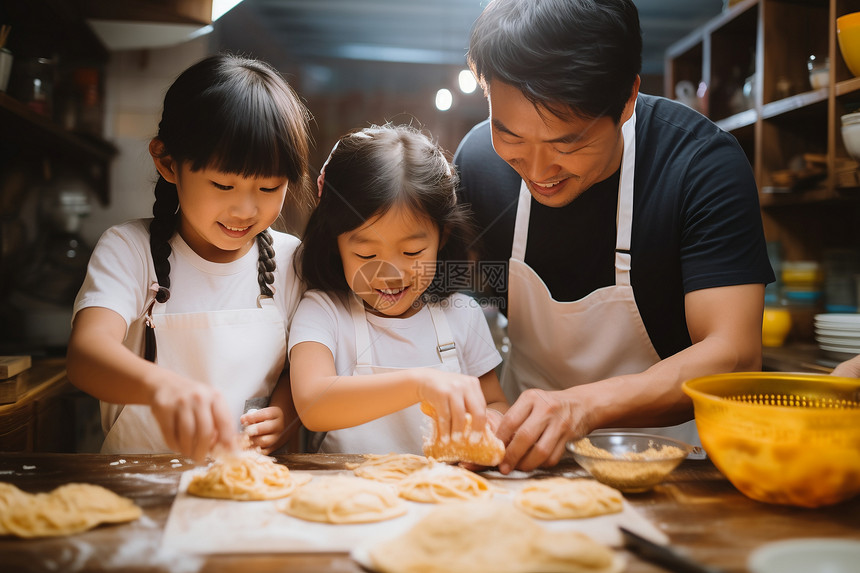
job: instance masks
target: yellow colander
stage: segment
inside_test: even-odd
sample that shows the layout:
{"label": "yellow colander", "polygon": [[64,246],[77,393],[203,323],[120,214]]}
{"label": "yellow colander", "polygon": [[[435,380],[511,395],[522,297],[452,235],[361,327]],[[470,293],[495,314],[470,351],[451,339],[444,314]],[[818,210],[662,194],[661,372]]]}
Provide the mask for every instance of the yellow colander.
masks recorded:
{"label": "yellow colander", "polygon": [[738,490],[750,498],[764,502],[809,507],[816,507],[838,503],[860,494],[860,380],[813,374],[793,373],[742,372],[709,376],[688,380],[682,388],[693,400],[696,422],[703,447],[716,466]]}

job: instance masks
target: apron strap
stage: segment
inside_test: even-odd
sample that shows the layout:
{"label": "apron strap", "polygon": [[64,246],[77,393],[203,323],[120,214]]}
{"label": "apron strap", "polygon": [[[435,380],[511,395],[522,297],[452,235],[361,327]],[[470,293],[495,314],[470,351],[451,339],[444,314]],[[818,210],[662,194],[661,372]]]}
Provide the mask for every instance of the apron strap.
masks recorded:
{"label": "apron strap", "polygon": [[617,230],[615,264],[616,285],[630,285],[630,277],[631,259],[630,250],[632,231],[633,200],[635,165],[635,127],[636,117],[635,108],[632,116],[622,125],[623,147],[623,152],[619,187],[616,226]]}
{"label": "apron strap", "polygon": [[443,311],[437,304],[427,303],[428,309],[434,324],[437,342],[437,352],[442,363],[450,367],[455,367],[460,370],[458,354],[453,336],[451,332],[449,323]]}
{"label": "apron strap", "polygon": [[372,362],[372,354],[369,327],[365,315],[365,311],[363,301],[351,291],[348,296],[350,306],[350,310],[355,331],[356,351],[356,369],[363,368],[371,368]]}
{"label": "apron strap", "polygon": [[524,180],[521,183],[518,201],[512,248],[511,258],[525,262],[525,256],[527,243],[531,201],[531,195]]}

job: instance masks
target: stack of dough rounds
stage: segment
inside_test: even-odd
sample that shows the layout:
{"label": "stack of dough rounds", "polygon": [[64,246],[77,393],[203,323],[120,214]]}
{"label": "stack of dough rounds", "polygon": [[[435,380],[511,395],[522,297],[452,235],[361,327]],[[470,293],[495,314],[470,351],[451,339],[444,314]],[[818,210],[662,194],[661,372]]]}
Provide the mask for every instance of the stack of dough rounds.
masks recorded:
{"label": "stack of dough rounds", "polygon": [[414,472],[431,466],[433,462],[425,457],[412,454],[401,454],[392,453],[384,455],[370,454],[366,455],[367,461],[357,465],[347,465],[360,477],[386,483],[394,483],[400,481]]}
{"label": "stack of dough rounds", "polygon": [[421,410],[432,419],[432,434],[424,439],[423,452],[426,456],[442,462],[465,462],[485,466],[496,466],[503,460],[505,452],[504,444],[492,431],[489,425],[485,425],[479,441],[474,443],[470,441],[472,414],[466,413],[465,432],[456,432],[446,441],[441,440],[435,408],[427,402],[421,402]]}
{"label": "stack of dough rounds", "polygon": [[187,488],[188,493],[194,496],[245,501],[278,499],[288,496],[299,486],[310,481],[311,475],[291,473],[287,467],[278,463],[272,458],[251,450],[246,450],[238,454],[226,455],[214,461],[204,473],[193,476]]}
{"label": "stack of dough rounds", "polygon": [[135,520],[141,516],[142,511],[132,500],[118,495],[107,489],[97,485],[82,483],[72,483],[61,486],[49,493],[29,494],[10,484],[0,482],[0,535],[12,534],[24,538],[30,538],[68,535],[88,530],[102,523],[117,523]]}
{"label": "stack of dough rounds", "polygon": [[619,491],[590,479],[568,479],[560,477],[539,480],[532,484],[526,486],[515,495],[514,504],[520,509],[534,517],[547,520],[583,518],[621,512],[623,508],[623,496]]}
{"label": "stack of dough rounds", "polygon": [[537,571],[548,573],[616,573],[624,570],[625,562],[621,556],[582,533],[570,531],[548,531],[511,505],[499,502],[480,500],[436,507],[410,530],[371,548],[370,559],[374,567],[383,573],[448,573],[454,571],[468,571],[472,573],[527,573]]}
{"label": "stack of dough rounds", "polygon": [[414,501],[429,503],[443,503],[492,497],[492,490],[488,481],[482,477],[470,471],[458,466],[451,466],[441,463],[437,463],[432,466],[415,472],[402,480],[397,484],[399,488],[401,497]]}
{"label": "stack of dough rounds", "polygon": [[362,523],[381,521],[397,517],[406,513],[407,509],[406,503],[399,499],[395,488],[386,484],[343,474],[331,476],[323,476],[300,488],[285,502],[278,509],[287,514],[304,520],[337,524]]}

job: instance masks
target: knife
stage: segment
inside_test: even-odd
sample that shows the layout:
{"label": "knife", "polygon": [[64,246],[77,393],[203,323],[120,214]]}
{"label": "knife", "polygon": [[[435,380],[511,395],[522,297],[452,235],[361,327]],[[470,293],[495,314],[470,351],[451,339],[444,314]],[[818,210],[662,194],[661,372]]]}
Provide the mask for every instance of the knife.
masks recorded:
{"label": "knife", "polygon": [[668,547],[654,543],[623,527],[619,527],[623,537],[626,548],[646,560],[659,565],[668,570],[677,573],[724,573],[722,570],[700,564]]}

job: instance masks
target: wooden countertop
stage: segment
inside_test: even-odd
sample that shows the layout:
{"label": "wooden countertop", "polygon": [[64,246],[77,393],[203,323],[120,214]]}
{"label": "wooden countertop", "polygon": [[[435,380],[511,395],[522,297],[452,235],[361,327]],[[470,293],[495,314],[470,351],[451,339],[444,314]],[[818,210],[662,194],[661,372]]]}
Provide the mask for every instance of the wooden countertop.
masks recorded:
{"label": "wooden countertop", "polygon": [[795,343],[780,347],[763,347],[763,370],[786,372],[809,372],[823,374],[829,374],[840,361],[825,354],[816,344],[808,343]]}
{"label": "wooden countertop", "polygon": [[[120,456],[95,454],[0,454],[0,481],[10,482],[29,492],[47,491],[71,481],[96,483],[135,500],[144,509],[144,516],[133,523],[102,527],[67,538],[28,540],[0,537],[3,571],[133,571],[137,572],[180,571],[184,573],[304,571],[313,572],[359,572],[364,571],[344,553],[300,554],[208,555],[166,554],[161,549],[161,536],[182,472],[192,468],[191,461],[167,455]],[[669,537],[672,546],[699,561],[731,573],[745,573],[749,553],[766,542],[801,537],[860,538],[860,497],[829,508],[809,509],[763,504],[744,497],[706,460],[687,460],[660,486],[648,493],[625,495],[631,504]],[[294,454],[277,457],[295,470],[342,469],[346,462],[359,460],[359,456]],[[630,554],[627,573],[651,573],[665,571]],[[552,472],[581,471],[573,460],[564,460]]]}

